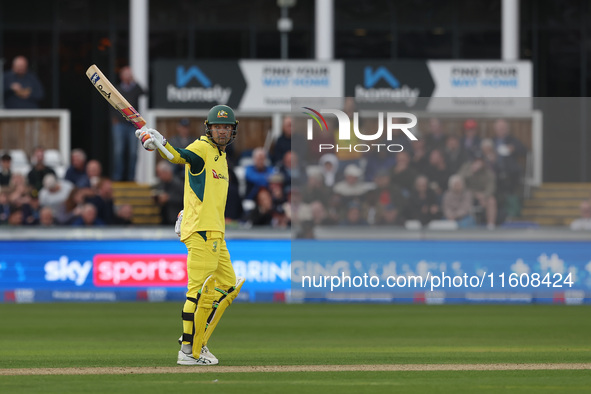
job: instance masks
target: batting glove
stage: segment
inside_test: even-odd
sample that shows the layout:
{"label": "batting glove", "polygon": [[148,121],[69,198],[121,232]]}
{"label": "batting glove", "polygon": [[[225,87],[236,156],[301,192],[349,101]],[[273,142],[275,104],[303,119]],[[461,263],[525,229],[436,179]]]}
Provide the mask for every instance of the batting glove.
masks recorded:
{"label": "batting glove", "polygon": [[166,143],[166,139],[156,130],[145,126],[140,129],[136,130],[135,134],[142,144],[145,150],[152,151],[158,148],[154,142],[155,140],[159,142],[164,146]]}
{"label": "batting glove", "polygon": [[178,215],[177,218],[175,225],[175,232],[179,238],[180,236],[181,238],[181,226],[183,214],[183,210],[181,210]]}

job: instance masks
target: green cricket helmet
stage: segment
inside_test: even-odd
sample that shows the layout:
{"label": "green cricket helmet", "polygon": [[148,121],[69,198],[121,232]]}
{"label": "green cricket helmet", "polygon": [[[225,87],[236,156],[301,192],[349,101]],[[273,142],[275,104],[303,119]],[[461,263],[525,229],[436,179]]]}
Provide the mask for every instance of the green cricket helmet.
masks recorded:
{"label": "green cricket helmet", "polygon": [[[205,124],[206,135],[218,146],[226,146],[232,143],[236,137],[237,131],[238,121],[236,121],[234,111],[229,106],[223,105],[216,105],[210,109]],[[233,128],[229,142],[223,145],[219,144],[212,138],[210,125],[214,125],[215,124],[229,124],[233,126]]]}

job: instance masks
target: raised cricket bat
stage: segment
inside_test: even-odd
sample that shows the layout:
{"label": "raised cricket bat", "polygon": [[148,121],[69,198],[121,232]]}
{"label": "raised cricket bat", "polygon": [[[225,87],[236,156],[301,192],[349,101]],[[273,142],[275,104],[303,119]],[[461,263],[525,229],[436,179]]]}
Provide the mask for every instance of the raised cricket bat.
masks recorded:
{"label": "raised cricket bat", "polygon": [[[87,69],[86,74],[87,76],[95,87],[101,94],[125,119],[133,124],[137,129],[141,129],[147,123],[144,119],[109,81],[100,70],[97,66],[93,64]],[[154,143],[161,152],[170,160],[174,158],[172,154],[158,141],[154,140]]]}

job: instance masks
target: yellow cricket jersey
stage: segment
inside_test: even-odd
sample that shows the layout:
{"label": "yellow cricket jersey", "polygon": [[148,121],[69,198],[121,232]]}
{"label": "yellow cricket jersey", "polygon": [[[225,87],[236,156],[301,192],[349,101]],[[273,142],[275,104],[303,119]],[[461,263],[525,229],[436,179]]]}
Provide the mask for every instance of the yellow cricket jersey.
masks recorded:
{"label": "yellow cricket jersey", "polygon": [[[185,164],[184,205],[184,210],[181,228],[181,242],[197,231],[214,231],[225,232],[225,208],[229,183],[228,168],[225,152],[221,151],[217,146],[206,137],[196,140],[184,149],[172,147],[168,142],[165,147],[175,158],[169,161],[176,164]],[[162,152],[161,156],[165,158]]]}

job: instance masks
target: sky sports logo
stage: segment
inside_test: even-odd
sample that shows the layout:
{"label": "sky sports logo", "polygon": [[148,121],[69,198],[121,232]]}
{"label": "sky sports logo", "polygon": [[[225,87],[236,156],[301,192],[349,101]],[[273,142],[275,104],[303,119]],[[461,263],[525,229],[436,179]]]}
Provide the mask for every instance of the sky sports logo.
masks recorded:
{"label": "sky sports logo", "polygon": [[[405,134],[408,139],[412,141],[418,141],[417,137],[409,130],[417,125],[417,118],[413,113],[399,112],[378,112],[378,130],[372,133],[365,133],[368,131],[361,131],[359,125],[360,121],[358,112],[353,112],[353,127],[351,127],[351,120],[348,114],[343,111],[335,109],[321,109],[318,111],[310,107],[301,107],[306,110],[304,114],[310,117],[307,121],[307,138],[309,141],[314,139],[314,122],[318,125],[321,133],[333,132],[329,128],[326,120],[323,114],[331,114],[337,117],[338,125],[338,144],[330,144],[322,143],[318,144],[318,151],[323,153],[344,151],[364,153],[369,152],[379,152],[383,150],[392,153],[400,152],[404,149],[401,144],[393,143],[377,143],[378,140],[383,139],[384,129],[384,123],[386,124],[385,129],[386,141],[391,142],[395,136],[394,131],[398,130]],[[356,141],[368,141],[368,143],[351,144],[352,139]]]}
{"label": "sky sports logo", "polygon": [[172,287],[182,287],[187,286],[186,255],[166,254],[149,255],[119,254],[99,254],[94,256],[93,263],[93,282],[96,287],[142,287],[149,286]]}

